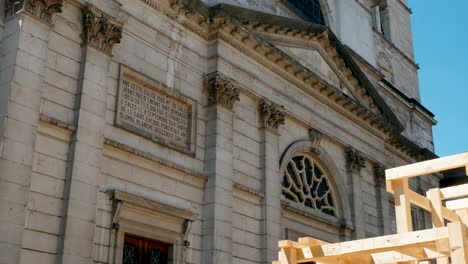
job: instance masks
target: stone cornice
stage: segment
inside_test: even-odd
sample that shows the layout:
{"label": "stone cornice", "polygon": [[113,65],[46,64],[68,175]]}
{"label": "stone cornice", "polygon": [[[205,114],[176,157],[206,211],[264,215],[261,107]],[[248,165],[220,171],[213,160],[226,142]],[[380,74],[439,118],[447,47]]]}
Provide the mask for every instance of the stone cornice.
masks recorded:
{"label": "stone cornice", "polygon": [[[398,137],[404,128],[389,109],[379,109],[375,113],[368,110],[358,102],[343,93],[339,90],[329,85],[319,78],[312,72],[284,53],[274,47],[254,31],[260,31],[260,22],[241,22],[242,19],[230,17],[228,13],[223,11],[223,7],[234,7],[222,4],[211,8],[199,0],[139,0],[161,12],[167,17],[208,41],[222,40],[261,64],[268,69],[301,88],[314,91],[336,106],[386,135],[385,139]],[[351,77],[356,74],[356,65],[351,69],[338,58],[345,52],[344,47],[337,51],[337,39],[326,27],[319,25],[314,25],[305,21],[295,20],[249,10],[255,14],[255,18],[261,18],[267,21],[271,21],[272,16],[277,23],[269,25],[265,24],[265,29],[286,36],[298,38],[309,41],[314,40],[319,42],[342,70],[345,76]],[[383,111],[391,115],[392,122],[378,114]],[[409,145],[404,143],[389,143],[393,147]],[[293,27],[278,28],[278,24],[289,24]],[[365,95],[369,92],[358,88],[358,93]],[[247,10],[235,6],[236,10]],[[420,147],[419,152],[427,152]],[[358,79],[356,86],[361,86]],[[380,97],[377,93],[372,95]],[[366,82],[366,86],[371,85]]]}
{"label": "stone cornice", "polygon": [[239,101],[240,89],[238,85],[230,80],[227,76],[216,72],[208,75],[206,80],[205,85],[209,95],[208,100],[210,104],[214,104],[219,105],[229,110],[232,110],[233,106],[236,101]]}
{"label": "stone cornice", "polygon": [[48,24],[52,26],[53,20],[52,22],[53,14],[62,12],[63,0],[22,0],[18,1],[12,0],[7,0],[5,6],[7,15],[13,15],[19,12],[24,12],[31,15]]}
{"label": "stone cornice", "polygon": [[90,46],[110,56],[112,55],[112,49],[115,44],[119,43],[122,36],[122,24],[116,20],[95,7],[90,5],[88,5],[83,7],[83,39],[84,45]]}
{"label": "stone cornice", "polygon": [[263,127],[272,131],[276,133],[278,133],[278,131],[279,127],[285,123],[285,111],[284,107],[272,102],[267,100],[264,100],[260,103],[259,108],[260,116],[262,123]]}
{"label": "stone cornice", "polygon": [[391,138],[387,142],[394,148],[405,154],[405,155],[410,157],[416,161],[422,161],[436,158],[439,157],[427,148],[422,148],[412,141],[404,136],[400,134],[393,134]]}

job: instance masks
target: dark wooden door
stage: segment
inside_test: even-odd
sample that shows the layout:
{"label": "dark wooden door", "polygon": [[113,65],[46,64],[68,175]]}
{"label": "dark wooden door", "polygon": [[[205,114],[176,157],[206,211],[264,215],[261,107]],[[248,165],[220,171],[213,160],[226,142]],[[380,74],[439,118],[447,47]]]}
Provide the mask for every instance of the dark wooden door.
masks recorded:
{"label": "dark wooden door", "polygon": [[142,238],[133,236],[126,235],[124,240],[123,257],[123,264],[167,264],[168,262],[169,245],[167,244]]}

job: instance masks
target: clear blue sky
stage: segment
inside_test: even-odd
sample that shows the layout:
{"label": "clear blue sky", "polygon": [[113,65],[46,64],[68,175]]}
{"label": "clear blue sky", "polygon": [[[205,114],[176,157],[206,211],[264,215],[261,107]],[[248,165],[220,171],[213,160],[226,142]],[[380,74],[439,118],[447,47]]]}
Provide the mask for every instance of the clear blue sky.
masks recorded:
{"label": "clear blue sky", "polygon": [[421,0],[410,0],[409,5],[413,12],[412,18],[413,34],[415,46],[416,61],[420,66],[419,77],[422,103],[435,114],[439,124],[434,127],[435,152],[440,156],[444,156],[468,151],[468,11],[468,0],[433,1]]}

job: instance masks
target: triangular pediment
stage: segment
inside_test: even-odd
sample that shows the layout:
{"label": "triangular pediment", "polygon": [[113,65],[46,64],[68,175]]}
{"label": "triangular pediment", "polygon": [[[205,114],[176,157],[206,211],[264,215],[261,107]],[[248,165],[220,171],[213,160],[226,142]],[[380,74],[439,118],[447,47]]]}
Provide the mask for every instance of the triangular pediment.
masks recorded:
{"label": "triangular pediment", "polygon": [[[320,87],[324,83],[328,88],[319,90],[323,91],[328,90],[327,94],[340,104],[348,106],[349,99],[367,111],[373,114],[392,126],[395,131],[402,131],[405,129],[391,109],[386,103],[361,69],[350,55],[346,48],[329,29],[320,25],[311,24],[302,30],[294,29],[295,25],[290,28],[278,25],[274,25],[266,23],[252,22],[245,22],[244,25],[248,27],[254,35],[260,35],[260,37],[266,44],[266,48],[262,50],[267,53],[269,58],[283,58],[282,65],[291,65],[286,67],[296,72],[296,76],[302,69],[320,79]],[[298,28],[305,26],[300,24]]]}
{"label": "triangular pediment", "polygon": [[315,73],[321,79],[355,100],[359,102],[363,105],[366,103],[361,101],[357,95],[356,97],[352,89],[353,88],[348,87],[347,82],[343,76],[338,73],[339,71],[333,63],[333,60],[326,55],[322,54],[318,49],[309,47],[302,47],[294,46],[282,43],[275,43],[274,45],[279,49],[288,55],[306,68]]}

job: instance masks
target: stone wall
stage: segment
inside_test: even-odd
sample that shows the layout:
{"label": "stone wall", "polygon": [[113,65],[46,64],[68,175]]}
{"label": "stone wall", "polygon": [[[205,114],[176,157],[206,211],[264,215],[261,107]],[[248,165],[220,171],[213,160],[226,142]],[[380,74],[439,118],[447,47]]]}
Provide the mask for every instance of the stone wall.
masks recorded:
{"label": "stone wall", "polygon": [[[416,160],[387,144],[385,132],[342,107],[325,95],[296,80],[294,75],[248,54],[257,51],[236,42],[235,35],[219,30],[219,35],[207,35],[181,12],[159,0],[147,5],[143,1],[125,0],[118,3],[91,1],[92,6],[67,1],[48,21],[24,11],[9,19],[1,35],[0,98],[8,102],[0,102],[2,122],[0,169],[0,230],[7,235],[0,238],[0,263],[122,263],[123,238],[126,233],[171,243],[175,263],[267,263],[276,258],[277,240],[309,235],[332,242],[378,235],[391,229],[389,201],[376,179],[375,165],[391,167]],[[184,97],[194,101],[193,151],[182,151],[167,143],[151,139],[146,135],[116,126],[121,78],[127,78],[124,68],[137,72],[148,89],[164,88],[166,97],[176,101]],[[308,155],[323,167],[336,201],[336,216],[329,215],[288,200],[282,195],[281,186],[286,164],[297,154]],[[298,52],[296,59],[311,60],[311,65],[321,64],[320,68],[309,67],[324,82],[341,87],[348,76],[327,64],[334,61],[327,52],[314,52],[310,57]],[[408,136],[425,134],[426,144],[430,145],[429,127],[422,121],[408,124]],[[341,6],[341,24],[358,23],[370,19],[364,12],[359,21],[345,21],[344,9],[365,12],[363,6]],[[270,2],[239,2],[243,5],[281,14]],[[371,49],[347,33],[342,33],[345,39],[372,57]],[[372,30],[366,26],[360,33],[372,40]],[[279,45],[287,43],[285,35],[277,40]],[[357,96],[349,86],[348,96]],[[104,30],[107,35],[94,38]],[[434,182],[423,182],[429,187]]]}

